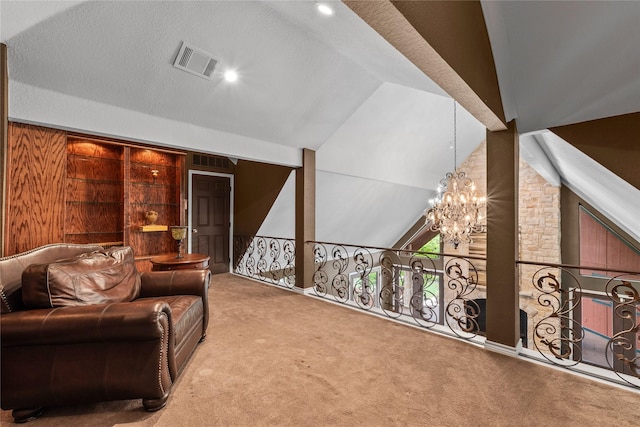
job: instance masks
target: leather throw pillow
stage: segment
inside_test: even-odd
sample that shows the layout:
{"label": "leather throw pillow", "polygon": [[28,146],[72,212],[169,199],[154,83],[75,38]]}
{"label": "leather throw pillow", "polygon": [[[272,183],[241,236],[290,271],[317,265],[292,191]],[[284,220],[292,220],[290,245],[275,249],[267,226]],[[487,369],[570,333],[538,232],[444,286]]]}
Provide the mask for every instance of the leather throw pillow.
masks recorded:
{"label": "leather throw pillow", "polygon": [[138,297],[140,290],[140,277],[135,266],[133,251],[130,247],[113,247],[108,249],[82,254],[75,257],[46,264],[34,264],[27,267],[22,274],[22,296],[24,304],[31,308],[43,308],[125,302],[131,301]]}

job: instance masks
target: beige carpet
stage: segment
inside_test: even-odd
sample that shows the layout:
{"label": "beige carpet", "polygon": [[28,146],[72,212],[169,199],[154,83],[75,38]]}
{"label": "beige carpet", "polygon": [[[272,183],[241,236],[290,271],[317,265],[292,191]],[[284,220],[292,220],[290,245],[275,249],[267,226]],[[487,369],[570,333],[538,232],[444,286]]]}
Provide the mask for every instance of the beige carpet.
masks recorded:
{"label": "beige carpet", "polygon": [[[227,274],[215,276],[210,292],[211,318],[206,341],[200,345],[174,388],[166,408],[156,413],[143,412],[140,400],[48,409],[43,416],[28,425],[35,426],[401,426],[636,426],[640,424],[640,394],[581,378],[542,366],[490,352],[469,344],[401,325],[298,294]],[[11,423],[10,411],[2,411],[2,425]]]}

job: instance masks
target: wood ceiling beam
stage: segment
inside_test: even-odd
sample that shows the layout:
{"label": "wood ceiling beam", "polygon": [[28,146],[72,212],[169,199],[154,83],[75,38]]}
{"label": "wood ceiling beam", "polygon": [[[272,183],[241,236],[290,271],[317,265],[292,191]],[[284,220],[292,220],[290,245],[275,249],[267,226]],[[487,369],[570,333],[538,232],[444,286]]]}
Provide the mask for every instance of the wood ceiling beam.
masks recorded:
{"label": "wood ceiling beam", "polygon": [[[485,102],[461,76],[421,34],[409,21],[390,0],[364,1],[343,0],[343,2],[362,19],[423,72],[459,103],[488,129],[492,131],[499,131],[507,129],[503,119],[504,113],[500,110],[497,115],[487,104],[493,104],[497,102]],[[498,108],[492,108],[501,110],[502,106],[501,101]],[[424,2],[406,2],[417,3],[415,7]]]}

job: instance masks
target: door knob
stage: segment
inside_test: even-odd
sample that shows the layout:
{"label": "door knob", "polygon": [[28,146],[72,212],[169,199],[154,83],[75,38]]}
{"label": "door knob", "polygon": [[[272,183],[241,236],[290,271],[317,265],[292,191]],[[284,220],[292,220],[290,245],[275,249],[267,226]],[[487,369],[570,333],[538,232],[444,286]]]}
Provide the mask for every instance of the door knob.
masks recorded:
{"label": "door knob", "polygon": [[192,231],[195,235],[198,231],[196,228],[193,228]]}

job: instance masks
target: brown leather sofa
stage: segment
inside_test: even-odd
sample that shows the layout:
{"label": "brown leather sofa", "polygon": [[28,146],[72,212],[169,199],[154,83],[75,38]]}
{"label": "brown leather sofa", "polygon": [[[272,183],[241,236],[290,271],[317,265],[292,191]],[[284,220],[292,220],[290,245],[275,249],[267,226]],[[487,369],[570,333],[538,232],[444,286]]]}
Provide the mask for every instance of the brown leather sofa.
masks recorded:
{"label": "brown leather sofa", "polygon": [[142,398],[143,407],[150,412],[160,409],[165,405],[174,382],[199,342],[205,337],[208,321],[207,293],[211,275],[210,270],[185,270],[138,273],[133,262],[133,254],[130,248],[103,249],[94,245],[52,244],[10,257],[0,258],[1,408],[13,410],[12,415],[18,423],[37,418],[46,407],[103,401]]}

